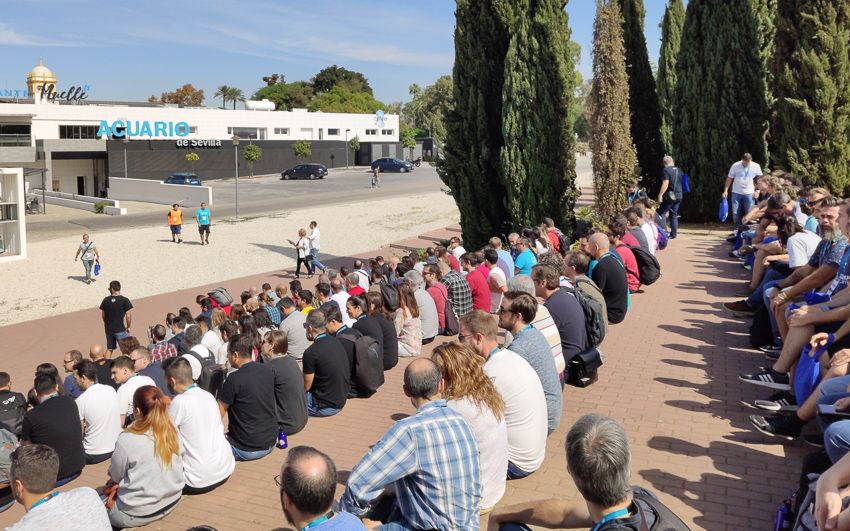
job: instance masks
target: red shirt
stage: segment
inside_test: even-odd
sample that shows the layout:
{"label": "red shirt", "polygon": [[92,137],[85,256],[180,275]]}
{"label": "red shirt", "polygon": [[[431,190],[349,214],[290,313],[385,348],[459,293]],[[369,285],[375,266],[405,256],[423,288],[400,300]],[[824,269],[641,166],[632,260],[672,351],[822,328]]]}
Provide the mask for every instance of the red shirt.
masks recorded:
{"label": "red shirt", "polygon": [[633,292],[638,290],[640,285],[639,270],[636,259],[631,249],[622,243],[615,248],[625,267],[627,275],[627,282],[629,290]]}
{"label": "red shirt", "polygon": [[466,280],[470,287],[473,299],[473,309],[480,310],[490,313],[491,307],[491,299],[489,287],[486,278],[479,269],[474,269],[466,275]]}
{"label": "red shirt", "polygon": [[447,253],[447,256],[449,260],[451,269],[459,273],[461,272],[460,264],[457,258],[453,255],[451,253]]}
{"label": "red shirt", "polygon": [[363,295],[367,292],[359,285],[352,288],[348,291],[349,296]]}
{"label": "red shirt", "polygon": [[621,243],[635,247],[640,247],[640,243],[630,232],[626,232],[624,236],[621,239]]}
{"label": "red shirt", "polygon": [[547,232],[548,238],[556,252],[560,252],[560,241],[558,236],[554,229],[549,229]]}
{"label": "red shirt", "polygon": [[439,282],[435,282],[432,286],[427,288],[427,292],[431,296],[435,303],[438,315],[438,327],[441,331],[445,329],[445,307],[448,300],[448,294],[446,286]]}

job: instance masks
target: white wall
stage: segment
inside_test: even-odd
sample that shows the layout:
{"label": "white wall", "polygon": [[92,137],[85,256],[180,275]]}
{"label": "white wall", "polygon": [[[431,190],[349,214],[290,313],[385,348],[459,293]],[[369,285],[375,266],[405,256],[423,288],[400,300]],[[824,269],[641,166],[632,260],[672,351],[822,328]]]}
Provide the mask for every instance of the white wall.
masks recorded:
{"label": "white wall", "polygon": [[26,222],[24,203],[25,199],[23,169],[19,168],[5,168],[0,171],[0,202],[15,203],[10,207],[16,211],[17,221],[8,221],[0,223],[0,233],[7,251],[0,255],[0,262],[25,259],[27,257]]}
{"label": "white wall", "polygon": [[[48,173],[48,178],[52,180],[59,180],[59,188],[57,191],[75,194],[78,192],[77,187],[77,176],[86,176],[85,195],[95,195],[94,182],[94,168],[92,159],[81,159],[79,160],[52,160],[52,172]],[[32,177],[36,181],[32,185],[40,186],[40,175]]]}
{"label": "white wall", "polygon": [[108,195],[110,199],[137,201],[168,205],[179,203],[186,205],[197,205],[205,201],[209,206],[213,206],[212,188],[207,186],[200,186],[165,184],[161,181],[141,179],[109,177],[109,184]]}

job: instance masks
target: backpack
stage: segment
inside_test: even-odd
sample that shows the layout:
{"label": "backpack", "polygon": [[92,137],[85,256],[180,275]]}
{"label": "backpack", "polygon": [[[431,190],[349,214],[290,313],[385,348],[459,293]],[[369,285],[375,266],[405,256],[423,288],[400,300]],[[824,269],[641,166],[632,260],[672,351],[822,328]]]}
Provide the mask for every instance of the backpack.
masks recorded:
{"label": "backpack", "polygon": [[633,489],[633,496],[634,500],[642,502],[650,507],[655,516],[655,520],[651,527],[646,524],[646,518],[644,509],[641,503],[635,503],[641,518],[640,531],[690,531],[689,527],[676,515],[651,493],[639,487],[635,486]]}
{"label": "backpack", "polygon": [[225,288],[219,287],[209,292],[208,295],[213,300],[222,307],[230,305],[233,303],[233,297],[229,294]]}
{"label": "backpack", "polygon": [[453,336],[459,334],[459,320],[455,311],[451,303],[451,299],[447,299],[445,306],[445,328],[444,335],[449,336]]}
{"label": "backpack", "polygon": [[212,355],[206,358],[202,358],[198,353],[190,350],[186,354],[190,355],[197,359],[201,365],[201,372],[196,384],[201,388],[209,392],[214,396],[219,392],[224,382],[226,371],[218,365]]}
{"label": "backpack", "polygon": [[369,336],[361,335],[357,338],[352,334],[342,334],[337,337],[341,340],[349,341],[354,344],[355,358],[355,368],[354,372],[358,389],[372,395],[385,381],[383,366],[383,353],[377,340]]}
{"label": "backpack", "polygon": [[562,231],[556,229],[556,234],[558,238],[559,244],[559,251],[562,256],[565,256],[568,251],[569,253],[570,244]]}
{"label": "backpack", "polygon": [[655,256],[639,247],[631,246],[627,246],[632,250],[637,262],[640,282],[645,285],[650,285],[656,282],[661,276],[661,268],[659,262]]}
{"label": "backpack", "polygon": [[588,347],[598,347],[604,339],[607,331],[607,327],[605,323],[605,315],[606,309],[595,299],[588,294],[586,290],[592,289],[587,282],[577,283],[576,288],[561,288],[569,293],[573,294],[578,301],[583,311],[585,318],[585,324]]}
{"label": "backpack", "polygon": [[669,235],[665,227],[656,223],[656,227],[658,231],[659,237],[657,243],[657,249],[662,250],[666,248],[668,244],[669,240]]}
{"label": "backpack", "polygon": [[0,481],[8,481],[11,464],[11,455],[19,446],[19,441],[15,434],[10,431],[8,425],[0,425]]}
{"label": "backpack", "polygon": [[0,421],[9,427],[12,432],[16,435],[20,435],[22,427],[22,423],[26,409],[26,400],[22,394],[14,392],[9,392],[0,396]]}

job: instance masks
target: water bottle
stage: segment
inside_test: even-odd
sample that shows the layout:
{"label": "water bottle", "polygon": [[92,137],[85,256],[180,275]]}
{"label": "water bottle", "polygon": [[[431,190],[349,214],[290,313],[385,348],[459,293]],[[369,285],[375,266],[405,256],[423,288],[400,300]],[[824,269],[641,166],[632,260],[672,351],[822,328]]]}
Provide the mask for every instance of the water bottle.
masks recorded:
{"label": "water bottle", "polygon": [[286,435],[283,430],[280,430],[276,446],[279,449],[286,449],[288,445]]}

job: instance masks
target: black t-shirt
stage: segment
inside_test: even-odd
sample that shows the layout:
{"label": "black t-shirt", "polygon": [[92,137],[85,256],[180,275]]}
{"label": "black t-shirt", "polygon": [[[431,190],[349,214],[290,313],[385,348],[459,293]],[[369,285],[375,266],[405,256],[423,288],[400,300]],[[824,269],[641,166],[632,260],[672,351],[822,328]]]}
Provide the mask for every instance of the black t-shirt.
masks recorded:
{"label": "black t-shirt", "polygon": [[383,365],[384,371],[390,370],[398,364],[398,336],[393,322],[382,316],[374,316],[381,329],[383,340]]}
{"label": "black t-shirt", "polygon": [[346,353],[350,369],[350,389],[348,395],[349,399],[360,396],[367,396],[371,393],[362,392],[359,388],[356,376],[356,356],[355,341],[364,336],[359,330],[346,327],[342,327],[335,335],[340,341]]}
{"label": "black t-shirt", "polygon": [[586,349],[587,338],[584,313],[582,308],[575,296],[560,288],[546,300],[544,305],[549,311],[559,331],[564,358],[568,360]]}
{"label": "black t-shirt", "polygon": [[303,358],[303,374],[314,374],[314,377],[310,391],[313,396],[314,403],[320,408],[329,408],[342,409],[346,402],[350,385],[350,369],[347,355],[344,348],[339,339],[332,336],[324,335],[305,350]]}
{"label": "black t-shirt", "polygon": [[308,416],[304,386],[303,373],[296,360],[289,356],[276,357],[265,363],[272,371],[274,375],[274,388],[277,410],[277,419],[279,427],[289,436],[301,431],[307,423]]}
{"label": "black t-shirt", "polygon": [[103,319],[106,333],[112,334],[122,332],[126,330],[124,319],[127,311],[131,310],[133,306],[129,299],[121,295],[111,295],[104,298],[99,308],[103,311]]}
{"label": "black t-shirt", "polygon": [[592,279],[602,293],[606,303],[608,322],[614,324],[621,323],[624,319],[627,311],[628,297],[628,287],[625,268],[610,252],[601,258],[593,270]]}
{"label": "black t-shirt", "polygon": [[20,436],[23,418],[26,411],[27,400],[21,393],[10,391],[0,391],[0,422],[9,426],[14,434]]}
{"label": "black t-shirt", "polygon": [[275,443],[278,433],[274,387],[274,375],[271,369],[263,364],[249,362],[228,376],[217,399],[228,406],[227,414],[229,423],[228,438],[232,445],[244,451],[255,451],[268,449]]}
{"label": "black t-shirt", "polygon": [[673,191],[675,194],[677,199],[681,200],[683,198],[682,181],[681,177],[683,172],[676,167],[664,167],[662,178],[664,180],[669,181],[668,189]]}
{"label": "black t-shirt", "polygon": [[149,364],[146,368],[138,372],[138,374],[147,376],[151,378],[159,389],[170,398],[175,395],[168,389],[167,382],[163,369],[159,363],[154,362]]}
{"label": "black t-shirt", "polygon": [[121,386],[112,379],[111,372],[112,361],[104,358],[104,359],[95,362],[97,369],[97,377],[98,383],[110,386],[117,390]]}
{"label": "black t-shirt", "polygon": [[48,399],[28,412],[24,416],[21,439],[29,441],[34,444],[43,444],[51,447],[58,453],[60,464],[57,479],[65,478],[78,472],[85,466],[85,453],[83,445],[83,437],[78,408],[73,398],[59,395]]}

